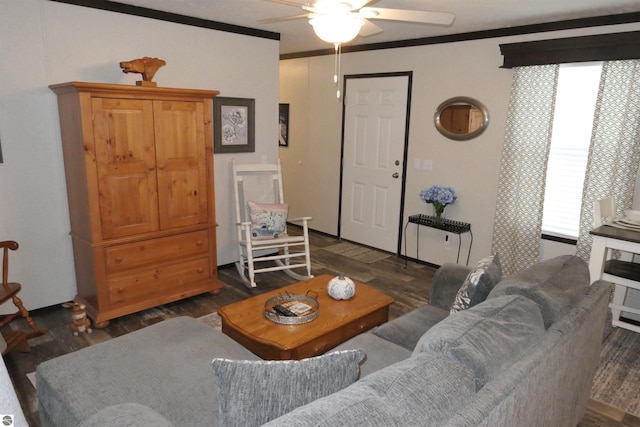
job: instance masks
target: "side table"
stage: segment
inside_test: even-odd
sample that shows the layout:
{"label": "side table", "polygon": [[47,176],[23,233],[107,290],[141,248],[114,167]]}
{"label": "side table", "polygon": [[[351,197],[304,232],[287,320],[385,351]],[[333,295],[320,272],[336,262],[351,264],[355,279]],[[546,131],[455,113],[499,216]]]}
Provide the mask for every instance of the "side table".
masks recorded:
{"label": "side table", "polygon": [[471,229],[471,224],[464,222],[446,219],[422,214],[417,214],[415,215],[410,215],[404,228],[405,242],[405,268],[407,265],[407,250],[406,231],[409,224],[412,223],[416,224],[417,229],[416,248],[416,259],[419,259],[419,234],[420,226],[423,226],[438,229],[458,235],[458,245],[457,262],[458,264],[460,255],[462,234],[468,232],[470,235],[470,240],[466,264],[468,266],[473,240],[473,235]]}
{"label": "side table", "polygon": [[640,254],[640,231],[623,229],[607,225],[603,225],[589,232],[593,238],[592,248],[589,262],[590,278],[592,282],[600,279],[612,282],[615,286],[614,295],[610,305],[612,316],[612,325],[640,333],[640,327],[625,321],[621,320],[621,313],[625,312],[640,315],[640,308],[625,305],[626,294],[628,289],[640,290],[640,264],[615,259],[611,259],[611,250],[618,250],[636,254]]}

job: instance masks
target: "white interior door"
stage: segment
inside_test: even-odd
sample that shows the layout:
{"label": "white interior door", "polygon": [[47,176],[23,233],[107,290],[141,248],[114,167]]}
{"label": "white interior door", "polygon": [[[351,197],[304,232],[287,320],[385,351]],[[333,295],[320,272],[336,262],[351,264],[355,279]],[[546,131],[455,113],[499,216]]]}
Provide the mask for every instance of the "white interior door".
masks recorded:
{"label": "white interior door", "polygon": [[348,78],[346,83],[344,123],[340,232],[342,238],[394,253],[397,252],[403,181],[409,81],[408,75],[360,78]]}

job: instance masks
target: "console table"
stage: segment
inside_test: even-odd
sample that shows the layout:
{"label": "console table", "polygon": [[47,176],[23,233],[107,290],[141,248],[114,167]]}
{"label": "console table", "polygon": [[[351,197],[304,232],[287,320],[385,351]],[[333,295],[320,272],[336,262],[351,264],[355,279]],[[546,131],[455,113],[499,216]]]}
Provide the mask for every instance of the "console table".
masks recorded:
{"label": "console table", "polygon": [[640,314],[640,310],[635,307],[625,306],[625,299],[628,289],[640,290],[640,264],[616,259],[611,259],[610,250],[619,250],[636,254],[640,254],[640,231],[623,229],[607,225],[603,225],[591,231],[593,241],[589,264],[591,282],[601,279],[609,281],[615,284],[614,296],[610,305],[612,313],[612,325],[620,327],[640,333],[640,327],[620,320],[621,312]]}
{"label": "console table", "polygon": [[412,223],[416,224],[417,229],[416,248],[416,259],[419,259],[419,234],[420,226],[424,226],[441,230],[458,235],[458,245],[457,262],[458,264],[460,255],[462,234],[468,232],[470,235],[470,240],[466,264],[468,266],[473,240],[473,235],[471,229],[471,224],[464,222],[441,218],[439,220],[438,217],[421,214],[417,214],[415,215],[410,215],[404,228],[405,242],[405,267],[407,264],[407,250],[406,231],[409,224]]}

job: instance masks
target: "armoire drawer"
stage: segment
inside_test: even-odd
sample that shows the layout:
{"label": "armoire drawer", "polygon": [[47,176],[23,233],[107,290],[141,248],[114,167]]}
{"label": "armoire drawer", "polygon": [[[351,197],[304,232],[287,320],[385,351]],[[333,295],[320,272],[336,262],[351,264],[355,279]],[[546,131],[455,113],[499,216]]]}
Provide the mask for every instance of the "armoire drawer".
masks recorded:
{"label": "armoire drawer", "polygon": [[208,231],[204,230],[179,235],[148,240],[111,247],[105,250],[106,262],[106,270],[108,274],[115,273],[142,267],[149,265],[154,265],[208,253],[209,246]]}
{"label": "armoire drawer", "polygon": [[129,274],[108,279],[109,299],[111,305],[134,302],[140,300],[145,300],[164,295],[168,295],[188,289],[190,283],[208,280],[211,278],[210,264],[209,257],[199,259],[151,269],[139,271],[133,274]]}

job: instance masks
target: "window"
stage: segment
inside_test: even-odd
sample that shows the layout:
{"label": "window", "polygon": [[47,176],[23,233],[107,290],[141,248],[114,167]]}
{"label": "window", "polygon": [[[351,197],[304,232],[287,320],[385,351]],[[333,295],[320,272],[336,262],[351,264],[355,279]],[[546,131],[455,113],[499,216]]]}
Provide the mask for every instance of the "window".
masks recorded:
{"label": "window", "polygon": [[578,238],[583,185],[587,162],[597,96],[602,68],[602,63],[560,64],[552,136],[547,171],[543,215],[542,233],[572,239]]}

